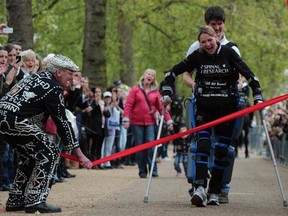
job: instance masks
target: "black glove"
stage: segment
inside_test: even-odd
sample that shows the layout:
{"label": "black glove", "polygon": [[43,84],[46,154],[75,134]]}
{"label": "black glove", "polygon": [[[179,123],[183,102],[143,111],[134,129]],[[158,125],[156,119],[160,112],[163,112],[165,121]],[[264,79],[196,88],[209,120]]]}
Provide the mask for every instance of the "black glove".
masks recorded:
{"label": "black glove", "polygon": [[254,104],[255,105],[259,103],[262,103],[264,100],[262,94],[255,94],[254,96],[253,94]]}
{"label": "black glove", "polygon": [[167,105],[172,102],[172,99],[171,99],[174,92],[173,89],[174,88],[169,85],[168,86],[164,80],[164,83],[162,87],[162,93],[163,97],[162,95],[160,102],[161,101],[162,104],[166,106]]}
{"label": "black glove", "polygon": [[171,85],[165,85],[165,83],[162,87],[162,92],[163,96],[169,96],[171,98],[172,95],[174,94],[173,87],[169,86]]}
{"label": "black glove", "polygon": [[163,96],[169,96],[171,99],[175,91],[174,90],[175,74],[173,72],[169,71],[165,71],[165,79],[162,86],[162,92]]}

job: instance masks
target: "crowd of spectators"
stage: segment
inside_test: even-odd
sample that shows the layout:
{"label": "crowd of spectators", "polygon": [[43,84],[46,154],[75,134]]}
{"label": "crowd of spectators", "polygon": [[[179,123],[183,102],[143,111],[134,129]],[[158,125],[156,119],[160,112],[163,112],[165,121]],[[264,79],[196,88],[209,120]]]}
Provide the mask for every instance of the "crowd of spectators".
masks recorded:
{"label": "crowd of spectators", "polygon": [[[73,74],[73,81],[66,90],[65,97],[65,102],[67,110],[67,118],[71,120],[74,130],[79,142],[82,152],[92,161],[99,159],[135,146],[133,136],[130,128],[124,128],[122,124],[122,117],[124,113],[124,107],[130,88],[119,80],[115,80],[111,85],[106,88],[102,88],[98,86],[91,86],[89,83],[89,78],[84,76],[80,71]],[[12,88],[14,84],[27,77],[42,70],[50,62],[54,55],[52,52],[43,58],[32,50],[22,50],[20,43],[16,42],[0,46],[0,89],[1,97]],[[0,138],[0,162],[1,166],[0,179],[0,191],[9,191],[14,178],[17,156],[13,149],[9,144]],[[54,183],[66,182],[68,178],[76,177],[72,174],[69,169],[82,168],[77,162],[61,157],[59,163],[55,171],[54,178]],[[104,163],[92,168],[99,170],[120,168],[122,169],[126,166],[136,166],[136,155],[132,154],[127,157]],[[64,147],[57,133],[57,129],[51,117],[48,119],[45,125],[45,129],[50,139],[59,144],[60,151],[64,151]],[[159,148],[158,161],[168,157],[167,148],[168,143],[166,143],[164,148]],[[172,115],[176,124],[179,118]]]}
{"label": "crowd of spectators", "polygon": [[[126,99],[129,93],[130,87],[121,82],[121,80],[115,80],[111,85],[106,88],[102,88],[98,86],[91,86],[89,83],[89,78],[84,76],[80,71],[73,74],[74,80],[67,89],[65,98],[67,110],[67,117],[72,119],[70,121],[75,123],[74,128],[82,151],[92,162],[99,159],[135,146],[131,129],[123,127],[122,122]],[[47,64],[55,54],[49,54],[43,58],[32,50],[30,49],[22,51],[21,44],[18,42],[0,45],[0,95],[1,97],[16,83],[30,75],[44,69]],[[280,159],[281,144],[287,140],[286,135],[288,131],[288,117],[287,104],[284,102],[271,106],[266,109],[265,116],[276,159]],[[17,157],[10,145],[0,138],[0,191],[8,191],[15,175],[15,168]],[[82,168],[78,163],[61,157],[54,176],[54,182],[65,182],[69,178],[76,176],[66,169]],[[136,166],[136,156],[134,154],[93,167],[93,169],[99,170],[112,169],[118,168],[122,169],[126,166]],[[178,133],[178,126],[186,122],[183,121],[182,98],[174,98],[173,103],[168,107],[174,123],[174,132]],[[59,144],[59,148],[63,151],[63,144],[57,134],[57,128],[50,117],[45,126],[46,132],[53,141]],[[168,143],[164,143],[158,150],[159,152],[157,162],[168,159]],[[164,136],[172,132],[165,131]],[[181,173],[178,169],[177,174]]]}
{"label": "crowd of spectators", "polygon": [[[265,114],[265,118],[267,125],[268,130],[275,157],[278,160],[288,160],[288,152],[284,152],[283,149],[285,146],[288,147],[287,143],[288,123],[288,114],[286,101],[284,101],[271,106],[266,109]],[[268,157],[270,154],[268,148],[267,155]]]}

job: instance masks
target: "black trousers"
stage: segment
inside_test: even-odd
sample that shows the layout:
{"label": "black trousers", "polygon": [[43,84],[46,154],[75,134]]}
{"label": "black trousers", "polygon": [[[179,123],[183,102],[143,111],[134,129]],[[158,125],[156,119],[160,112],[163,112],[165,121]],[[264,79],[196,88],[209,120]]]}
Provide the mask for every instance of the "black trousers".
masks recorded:
{"label": "black trousers", "polygon": [[[231,120],[217,125],[213,127],[216,140],[214,158],[214,165],[212,171],[212,175],[209,184],[209,192],[212,193],[219,194],[221,191],[222,183],[224,172],[225,167],[229,165],[227,162],[228,148],[231,144],[233,132],[235,125],[235,120]],[[195,186],[198,187],[199,185],[207,187],[208,173],[208,158],[210,154],[211,140],[212,128],[209,128],[198,132],[197,153],[196,169]],[[196,116],[196,126],[202,125],[237,111],[237,107],[230,107],[218,109],[214,107],[211,108],[207,107],[197,107]]]}
{"label": "black trousers", "polygon": [[53,173],[59,157],[59,149],[58,144],[51,142],[45,132],[43,131],[35,124],[30,120],[28,119],[21,122],[15,122],[9,123],[9,121],[4,121],[0,122],[0,135],[11,145],[15,148],[18,157],[15,180],[9,193],[9,197],[5,206],[23,206],[29,207],[46,201],[52,185]]}

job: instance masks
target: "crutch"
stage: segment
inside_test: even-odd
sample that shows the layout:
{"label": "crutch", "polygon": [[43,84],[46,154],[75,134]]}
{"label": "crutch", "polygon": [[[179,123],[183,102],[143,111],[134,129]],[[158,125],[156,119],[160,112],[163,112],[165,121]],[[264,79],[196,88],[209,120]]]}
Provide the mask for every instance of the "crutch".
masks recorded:
{"label": "crutch", "polygon": [[[147,187],[145,196],[143,201],[144,203],[148,203],[148,199],[150,187],[151,183],[152,175],[154,167],[154,164],[156,160],[157,150],[158,150],[158,146],[162,145],[160,144],[161,145],[156,145],[154,149],[153,157],[151,167],[149,174],[148,184]],[[157,134],[157,141],[160,138],[163,125],[165,112],[166,112],[166,106],[164,106],[162,110],[162,112],[158,129]]]}
{"label": "crutch", "polygon": [[282,196],[283,202],[283,206],[286,207],[288,206],[288,202],[286,198],[285,192],[281,181],[279,172],[277,166],[276,160],[274,154],[274,153],[271,142],[268,131],[266,122],[263,115],[262,111],[259,111],[260,113],[261,118],[262,122],[265,132],[269,148],[272,159],[276,174],[277,179],[279,184],[280,190]]}

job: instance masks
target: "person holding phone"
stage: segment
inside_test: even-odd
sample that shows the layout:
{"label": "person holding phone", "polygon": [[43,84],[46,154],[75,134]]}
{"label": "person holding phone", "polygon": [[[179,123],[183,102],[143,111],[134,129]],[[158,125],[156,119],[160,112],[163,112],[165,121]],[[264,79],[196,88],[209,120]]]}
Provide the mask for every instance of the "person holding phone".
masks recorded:
{"label": "person holding phone", "polygon": [[0,34],[12,34],[13,32],[13,28],[9,27],[4,23],[0,24]]}
{"label": "person holding phone", "polygon": [[[22,63],[15,63],[17,62],[12,60],[15,59],[15,58],[13,50],[13,47],[7,46],[1,47],[0,45],[0,97],[1,97],[11,89],[13,85],[17,82],[16,77],[16,76],[19,72],[21,64]],[[10,62],[8,62],[9,58],[9,53],[11,53],[12,52],[13,57],[11,57],[12,61]]]}
{"label": "person holding phone", "polygon": [[[16,51],[13,45],[11,44],[6,44],[3,48],[2,55],[2,60],[4,56],[6,68],[8,64],[8,66],[7,70],[3,73],[1,78],[2,78],[1,82],[2,82],[1,88],[2,90],[0,94],[1,95],[3,95],[11,89],[11,87],[15,85],[16,81],[15,77],[18,72],[20,67],[20,63],[17,64],[16,59]],[[14,164],[15,164],[14,160],[16,160],[14,153],[14,151],[8,143],[1,139],[0,140],[1,146],[5,148],[5,149],[2,155],[2,179],[3,183],[2,188],[9,188],[12,183],[14,179],[15,168]],[[6,55],[3,56],[3,55],[6,50],[8,55],[6,60]]]}
{"label": "person holding phone", "polygon": [[0,26],[0,34],[4,34],[3,30],[7,25],[3,23],[1,23]]}
{"label": "person holding phone", "polygon": [[17,55],[16,58],[16,63],[22,62],[21,61],[22,57],[19,55]]}
{"label": "person holding phone", "polygon": [[17,53],[15,47],[14,48],[13,44],[7,43],[9,44],[5,44],[3,47],[8,53],[8,62],[10,65],[14,65],[16,63],[20,63],[18,62],[17,61],[17,57],[16,59]]}

